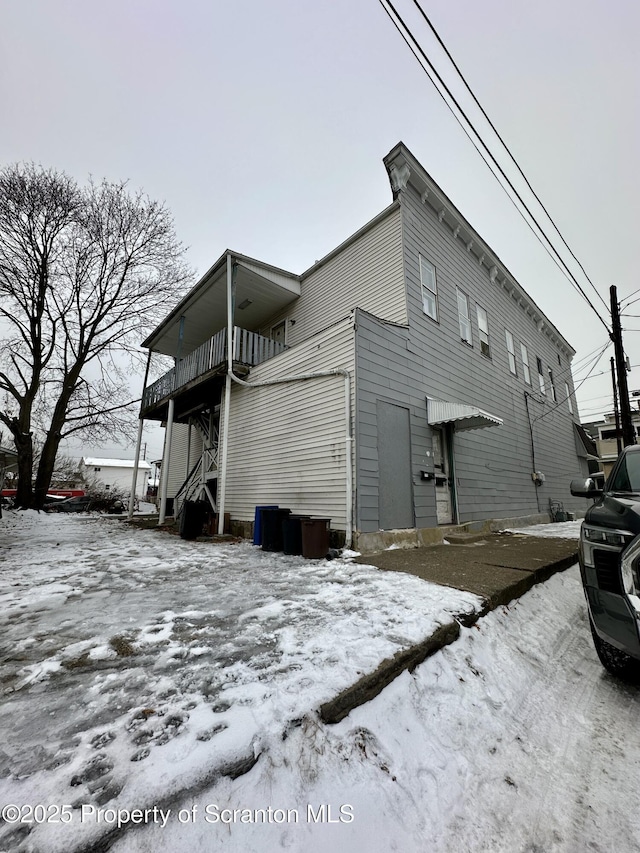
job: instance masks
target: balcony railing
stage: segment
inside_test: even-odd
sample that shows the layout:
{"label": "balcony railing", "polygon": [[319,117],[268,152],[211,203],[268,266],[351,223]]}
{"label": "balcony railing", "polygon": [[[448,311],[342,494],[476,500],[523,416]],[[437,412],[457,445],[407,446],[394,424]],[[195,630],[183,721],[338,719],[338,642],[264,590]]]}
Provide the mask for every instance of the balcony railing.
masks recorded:
{"label": "balcony railing", "polygon": [[[227,329],[223,328],[211,338],[183,359],[173,368],[144,390],[142,401],[142,410],[149,408],[186,385],[193,380],[224,364],[227,357]],[[284,344],[238,327],[234,327],[233,361],[250,366],[255,366],[275,356],[285,349]]]}

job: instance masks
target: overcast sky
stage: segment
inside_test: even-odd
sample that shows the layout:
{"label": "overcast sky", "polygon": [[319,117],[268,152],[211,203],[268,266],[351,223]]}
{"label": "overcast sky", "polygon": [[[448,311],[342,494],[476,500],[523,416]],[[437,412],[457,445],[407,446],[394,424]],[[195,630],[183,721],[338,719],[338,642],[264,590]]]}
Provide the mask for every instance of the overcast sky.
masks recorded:
{"label": "overcast sky", "polygon": [[[201,275],[227,247],[299,274],[391,203],[391,191],[381,158],[401,139],[575,348],[576,385],[586,372],[580,360],[606,343],[607,332],[527,229],[376,0],[234,0],[109,0],[108,4],[79,0],[0,0],[0,164],[27,159],[64,170],[82,182],[89,176],[126,179],[172,209],[179,238],[189,246],[188,260]],[[500,0],[423,0],[425,10],[605,301],[612,283],[623,297],[640,287],[635,256],[640,206],[637,34],[640,30],[640,5],[634,0],[538,0],[537,4]],[[586,381],[578,391],[582,419],[595,418],[610,408],[609,350],[593,372],[606,374]],[[409,0],[395,3],[445,78],[454,81],[448,64]],[[627,331],[624,344],[633,366],[640,364],[640,332]],[[149,459],[161,455],[158,433],[150,436]],[[630,388],[640,388],[640,366],[629,376]],[[624,328],[640,330],[640,318],[628,317]],[[640,315],[640,301],[628,309]]]}

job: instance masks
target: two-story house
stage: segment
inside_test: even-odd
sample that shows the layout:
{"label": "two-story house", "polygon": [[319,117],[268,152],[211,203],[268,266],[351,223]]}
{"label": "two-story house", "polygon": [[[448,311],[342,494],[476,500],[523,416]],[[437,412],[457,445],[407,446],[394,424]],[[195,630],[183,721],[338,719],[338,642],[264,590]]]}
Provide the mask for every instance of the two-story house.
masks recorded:
{"label": "two-story house", "polygon": [[172,356],[175,367],[144,389],[141,418],[165,421],[166,435],[161,492],[161,521],[166,509],[178,511],[183,500],[204,494],[220,514],[229,513],[236,530],[249,531],[257,505],[281,505],[300,513],[331,518],[331,527],[362,550],[401,538],[435,542],[447,525],[537,515],[548,512],[549,501],[562,501],[567,509],[584,509],[582,500],[570,497],[569,480],[587,471],[587,450],[581,440],[570,365],[574,350],[410,152],[401,142],[384,159],[393,192],[392,204],[300,276],[233,252],[226,252],[143,343],[151,352]]}
{"label": "two-story house", "polygon": [[[611,412],[604,415],[603,420],[583,423],[583,427],[595,443],[595,451],[597,458],[597,464],[592,464],[589,470],[596,471],[600,470],[608,477],[624,445],[622,433],[622,429],[617,427],[615,413]],[[632,410],[632,419],[633,431],[640,438],[640,412]]]}

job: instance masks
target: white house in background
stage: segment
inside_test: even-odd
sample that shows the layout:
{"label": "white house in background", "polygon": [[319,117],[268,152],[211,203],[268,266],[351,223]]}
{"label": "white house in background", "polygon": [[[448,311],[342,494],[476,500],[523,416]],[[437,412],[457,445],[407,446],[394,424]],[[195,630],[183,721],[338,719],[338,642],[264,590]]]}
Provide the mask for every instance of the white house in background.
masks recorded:
{"label": "white house in background", "polygon": [[[95,483],[108,490],[116,490],[130,493],[135,465],[135,460],[84,457],[81,461],[81,470],[87,483]],[[137,498],[145,498],[147,489],[147,483],[152,470],[150,464],[143,460],[139,460],[137,468],[136,485],[135,494]]]}

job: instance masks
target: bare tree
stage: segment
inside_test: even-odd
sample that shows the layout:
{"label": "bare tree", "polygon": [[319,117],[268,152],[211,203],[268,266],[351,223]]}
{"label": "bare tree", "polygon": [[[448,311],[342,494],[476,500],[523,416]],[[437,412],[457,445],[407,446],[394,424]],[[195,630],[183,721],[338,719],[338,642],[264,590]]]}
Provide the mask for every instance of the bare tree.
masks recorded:
{"label": "bare tree", "polygon": [[[41,507],[49,487],[60,442],[72,434],[88,436],[97,441],[130,432],[135,413],[126,375],[141,356],[136,344],[180,296],[192,277],[183,260],[184,248],[177,240],[171,216],[165,207],[141,193],[130,193],[126,185],[105,182],[80,187],[66,175],[32,165],[14,165],[0,171],[0,393],[5,397],[0,417],[13,436],[18,455],[18,506]],[[38,440],[40,451],[34,481],[34,440]]]}

